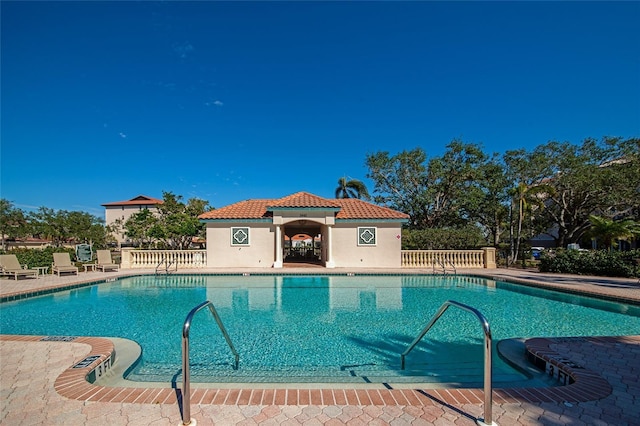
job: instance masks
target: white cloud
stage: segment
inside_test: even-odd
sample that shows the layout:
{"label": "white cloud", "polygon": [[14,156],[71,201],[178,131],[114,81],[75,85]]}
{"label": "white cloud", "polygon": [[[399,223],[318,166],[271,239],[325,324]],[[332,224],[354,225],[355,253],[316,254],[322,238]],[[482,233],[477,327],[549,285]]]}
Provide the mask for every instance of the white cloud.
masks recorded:
{"label": "white cloud", "polygon": [[188,42],[183,42],[179,43],[177,42],[172,44],[172,48],[174,52],[178,54],[181,58],[186,58],[188,54],[192,53],[195,50],[192,44]]}
{"label": "white cloud", "polygon": [[34,211],[38,210],[40,206],[31,205],[25,204],[15,204],[14,206],[21,209],[34,210]]}
{"label": "white cloud", "polygon": [[119,135],[121,138],[127,138],[127,135],[124,133],[120,132]]}

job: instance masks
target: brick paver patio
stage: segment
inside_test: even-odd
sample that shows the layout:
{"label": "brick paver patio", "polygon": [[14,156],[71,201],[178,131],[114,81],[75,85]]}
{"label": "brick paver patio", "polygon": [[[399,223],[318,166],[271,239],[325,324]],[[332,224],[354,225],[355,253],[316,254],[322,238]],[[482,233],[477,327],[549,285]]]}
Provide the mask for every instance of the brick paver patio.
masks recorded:
{"label": "brick paver patio", "polygon": [[[5,336],[0,336],[0,423],[15,425],[177,425],[182,423],[178,398],[179,390],[168,388],[136,388],[95,386],[85,381],[85,374],[114,351],[111,341],[101,338],[78,338],[70,342],[41,341],[41,336]],[[264,389],[257,386],[222,389],[192,388],[192,418],[200,425],[473,425],[483,414],[483,395],[480,389],[389,389],[377,387],[366,389],[333,388],[319,389],[292,388]],[[543,338],[526,341],[529,351],[550,362],[575,379],[572,385],[535,389],[493,389],[493,420],[500,425],[640,425],[640,336]],[[536,271],[500,270],[482,271],[490,276],[583,293],[595,293],[619,300],[640,302],[640,286],[633,280],[541,274]],[[89,271],[78,276],[0,281],[0,297],[7,297],[104,279],[115,275]],[[90,354],[100,355],[96,362],[83,369],[69,368]]]}

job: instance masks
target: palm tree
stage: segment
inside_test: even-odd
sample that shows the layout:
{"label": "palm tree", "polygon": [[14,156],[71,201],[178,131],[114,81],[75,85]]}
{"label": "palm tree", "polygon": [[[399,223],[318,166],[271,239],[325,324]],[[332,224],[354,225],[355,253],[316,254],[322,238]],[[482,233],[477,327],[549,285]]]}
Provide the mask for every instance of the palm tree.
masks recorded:
{"label": "palm tree", "polygon": [[367,189],[365,185],[362,181],[356,179],[352,179],[348,180],[346,177],[341,177],[338,181],[338,186],[335,192],[335,198],[354,198],[367,200],[371,199]]}
{"label": "palm tree", "polygon": [[625,220],[615,221],[609,218],[590,215],[589,219],[591,223],[591,228],[589,234],[594,238],[601,238],[605,246],[610,250],[612,249],[612,245],[615,240],[623,240],[640,234],[640,224],[632,220],[627,219]]}
{"label": "palm tree", "polygon": [[[512,229],[511,258],[511,263],[515,263],[520,251],[521,241],[523,238],[523,228],[526,214],[531,215],[535,209],[544,209],[544,195],[549,194],[553,192],[553,188],[546,184],[530,185],[520,182],[510,192],[513,197],[511,207],[512,212],[517,209],[518,215],[516,223],[517,229],[514,236]],[[513,240],[515,236],[515,245]]]}

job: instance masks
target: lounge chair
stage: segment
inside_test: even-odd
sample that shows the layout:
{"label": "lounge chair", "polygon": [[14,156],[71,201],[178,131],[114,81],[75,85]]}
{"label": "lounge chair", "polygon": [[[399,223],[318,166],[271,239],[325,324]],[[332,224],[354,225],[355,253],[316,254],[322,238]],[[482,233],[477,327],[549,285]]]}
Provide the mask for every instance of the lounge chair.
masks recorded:
{"label": "lounge chair", "polygon": [[74,273],[78,275],[79,268],[72,264],[69,253],[53,253],[53,265],[52,270],[54,274],[58,274],[59,277],[61,273]]}
{"label": "lounge chair", "polygon": [[0,255],[0,270],[2,275],[13,276],[16,281],[19,276],[33,276],[38,279],[39,271],[36,269],[27,269],[22,267],[17,259],[16,255]]}
{"label": "lounge chair", "polygon": [[113,263],[111,256],[111,252],[108,250],[97,250],[97,261],[96,268],[104,272],[108,270],[118,270],[120,265]]}

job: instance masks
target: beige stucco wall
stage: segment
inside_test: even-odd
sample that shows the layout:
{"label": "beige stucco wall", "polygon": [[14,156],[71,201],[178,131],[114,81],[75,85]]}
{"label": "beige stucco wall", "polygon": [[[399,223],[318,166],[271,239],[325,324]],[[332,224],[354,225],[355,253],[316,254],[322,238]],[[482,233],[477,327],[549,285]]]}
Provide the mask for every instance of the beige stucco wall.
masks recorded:
{"label": "beige stucco wall", "polygon": [[[272,267],[275,259],[275,243],[274,228],[272,224],[268,223],[255,223],[243,224],[221,223],[208,223],[206,232],[207,248],[207,267]],[[231,227],[246,227],[250,228],[250,233],[249,238],[250,244],[247,246],[231,246]]]}
{"label": "beige stucco wall", "polygon": [[[146,205],[134,205],[132,206],[105,206],[105,225],[112,225],[116,220],[120,219],[123,224],[135,213],[137,213],[144,209],[149,209],[154,215],[157,211],[157,207]],[[123,243],[126,239],[124,235],[124,230],[119,233],[114,235],[119,243]]]}
{"label": "beige stucco wall", "polygon": [[[354,222],[331,225],[331,238],[323,237],[323,245],[331,242],[331,258],[333,267],[378,268],[401,268],[401,223],[355,223]],[[207,223],[207,267],[272,267],[276,259],[275,246],[275,225],[268,223],[258,223],[238,224],[226,222],[224,223]],[[231,246],[231,227],[250,227],[250,246]],[[376,246],[358,246],[357,230],[359,226],[376,227]],[[327,232],[326,224],[323,228],[323,235]],[[326,256],[326,245],[323,250]]]}
{"label": "beige stucco wall", "polygon": [[[337,267],[390,268],[400,268],[401,262],[401,223],[381,223],[377,224],[365,223],[351,223],[338,223],[333,227],[331,236],[332,240],[331,248],[333,264]],[[370,227],[376,227],[376,246],[358,246],[357,228],[361,226]]]}

